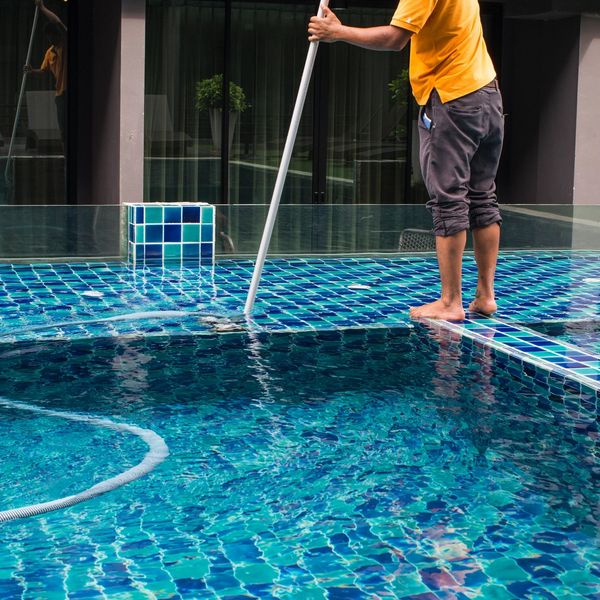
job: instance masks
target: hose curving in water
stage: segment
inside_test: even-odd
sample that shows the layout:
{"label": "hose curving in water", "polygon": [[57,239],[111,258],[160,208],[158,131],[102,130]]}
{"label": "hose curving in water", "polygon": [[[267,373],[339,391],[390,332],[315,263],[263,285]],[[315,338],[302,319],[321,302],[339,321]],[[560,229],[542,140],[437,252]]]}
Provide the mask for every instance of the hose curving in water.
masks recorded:
{"label": "hose curving in water", "polygon": [[[205,311],[188,311],[158,310],[156,311],[149,311],[129,313],[93,319],[87,319],[74,321],[54,322],[47,323],[19,329],[20,334],[59,328],[91,325],[109,323],[120,321],[158,320],[165,319],[198,317],[200,320],[205,319],[207,324],[212,325],[216,324],[236,326],[242,321],[244,317],[243,313],[231,312],[220,314],[215,312]],[[11,332],[0,333],[0,341],[4,338],[8,338],[15,334]]]}
{"label": "hose curving in water", "polygon": [[70,412],[57,411],[23,403],[0,397],[0,407],[27,411],[46,416],[55,417],[81,422],[115,431],[133,434],[144,440],[149,449],[140,463],[116,476],[103,481],[79,493],[47,502],[0,511],[0,523],[12,520],[34,516],[69,507],[89,500],[123,486],[147,474],[166,459],[169,454],[169,449],[163,438],[151,430],[142,428],[132,425],[117,423],[107,419]]}

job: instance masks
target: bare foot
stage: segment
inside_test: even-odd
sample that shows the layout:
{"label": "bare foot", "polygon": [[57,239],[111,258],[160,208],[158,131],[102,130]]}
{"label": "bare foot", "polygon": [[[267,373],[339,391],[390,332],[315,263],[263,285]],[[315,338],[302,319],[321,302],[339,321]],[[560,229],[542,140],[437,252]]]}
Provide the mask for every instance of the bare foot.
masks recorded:
{"label": "bare foot", "polygon": [[465,319],[465,312],[460,304],[454,304],[450,305],[440,299],[434,302],[417,307],[410,307],[410,318],[429,318],[434,319],[456,321]]}
{"label": "bare foot", "polygon": [[469,306],[469,311],[480,314],[488,316],[492,314],[497,311],[497,304],[494,298],[486,298],[476,295],[476,297]]}

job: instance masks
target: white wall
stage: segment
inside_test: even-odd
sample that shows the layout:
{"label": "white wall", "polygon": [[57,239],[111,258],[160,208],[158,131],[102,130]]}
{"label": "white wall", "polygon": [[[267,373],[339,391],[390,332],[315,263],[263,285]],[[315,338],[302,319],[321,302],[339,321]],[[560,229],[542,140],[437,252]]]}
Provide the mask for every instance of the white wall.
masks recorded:
{"label": "white wall", "polygon": [[582,16],[581,23],[578,88],[574,189],[573,203],[580,205],[600,204],[600,17]]}

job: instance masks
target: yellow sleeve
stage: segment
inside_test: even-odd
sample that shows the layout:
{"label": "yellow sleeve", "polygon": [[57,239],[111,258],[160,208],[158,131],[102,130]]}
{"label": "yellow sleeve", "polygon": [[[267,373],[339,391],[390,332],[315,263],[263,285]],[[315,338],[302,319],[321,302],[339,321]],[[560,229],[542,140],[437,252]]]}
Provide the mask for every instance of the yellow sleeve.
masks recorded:
{"label": "yellow sleeve", "polygon": [[405,29],[414,33],[418,33],[426,23],[433,11],[437,3],[437,0],[401,0],[391,21],[391,25]]}
{"label": "yellow sleeve", "polygon": [[49,70],[50,68],[50,60],[51,48],[50,48],[46,51],[41,67],[40,65],[40,70],[45,71]]}

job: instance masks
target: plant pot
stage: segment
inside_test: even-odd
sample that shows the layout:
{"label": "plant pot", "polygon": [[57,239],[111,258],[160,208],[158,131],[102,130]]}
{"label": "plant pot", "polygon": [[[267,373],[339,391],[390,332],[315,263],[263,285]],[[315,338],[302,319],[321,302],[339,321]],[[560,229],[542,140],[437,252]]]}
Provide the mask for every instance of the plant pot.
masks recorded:
{"label": "plant pot", "polygon": [[[222,110],[220,109],[211,108],[209,111],[209,115],[213,145],[216,150],[220,153],[222,144]],[[239,116],[239,112],[229,112],[229,137],[228,142],[229,152],[231,150],[235,129]]]}

